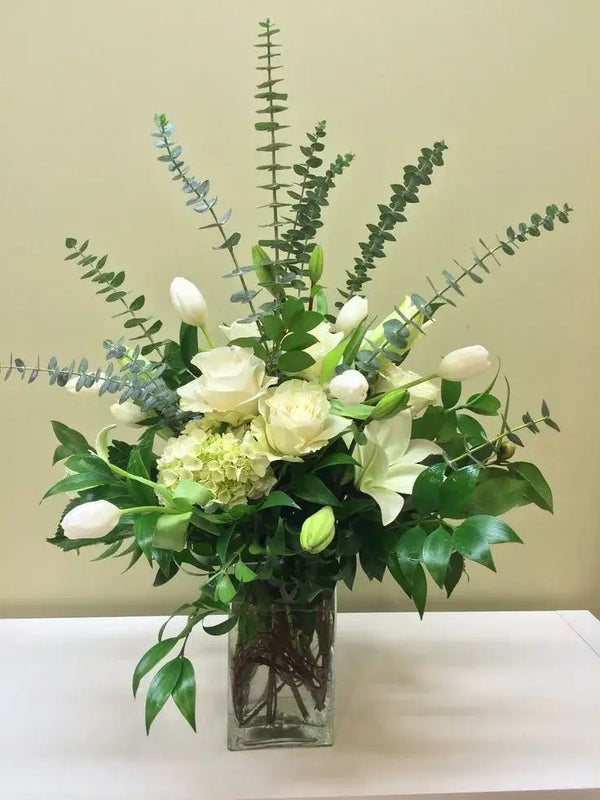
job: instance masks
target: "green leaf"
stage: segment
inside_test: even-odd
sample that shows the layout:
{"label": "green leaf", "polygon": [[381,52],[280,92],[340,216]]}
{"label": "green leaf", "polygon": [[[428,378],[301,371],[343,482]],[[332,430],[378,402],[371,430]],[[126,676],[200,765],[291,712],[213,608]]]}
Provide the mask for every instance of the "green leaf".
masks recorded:
{"label": "green leaf", "polygon": [[492,556],[489,543],[485,534],[473,520],[474,518],[469,518],[455,529],[453,538],[456,548],[464,557],[483,565],[495,572],[495,567]]}
{"label": "green leaf", "polygon": [[330,407],[331,413],[342,417],[354,419],[365,420],[369,418],[374,410],[373,406],[364,404],[346,405],[335,399],[330,402]]}
{"label": "green leaf", "polygon": [[151,647],[142,657],[136,666],[133,675],[132,687],[134,697],[136,696],[139,685],[143,677],[149,672],[170,652],[178,641],[178,637],[171,637],[173,638],[164,639]]}
{"label": "green leaf", "polygon": [[180,655],[181,667],[181,672],[172,692],[172,698],[183,716],[190,725],[195,732],[196,730],[195,710],[196,704],[196,686],[194,668],[189,659]]}
{"label": "green leaf", "polygon": [[470,464],[455,471],[445,480],[440,489],[439,500],[439,510],[442,516],[447,517],[460,517],[466,502],[471,494],[474,490],[477,484],[480,467],[474,464]]}
{"label": "green leaf", "polygon": [[494,396],[489,394],[477,395],[472,396],[467,400],[466,404],[470,410],[478,414],[488,416],[493,416],[497,414],[501,406],[500,400]]}
{"label": "green leaf", "polygon": [[312,503],[323,505],[338,506],[342,504],[338,499],[323,482],[313,474],[305,474],[293,485],[291,492],[298,497]]}
{"label": "green leaf", "polygon": [[454,549],[454,544],[452,538],[445,529],[439,527],[426,537],[422,551],[422,560],[434,580],[439,587],[443,588],[448,570],[450,557]]}
{"label": "green leaf", "polygon": [[227,574],[223,573],[220,576],[217,582],[216,593],[217,598],[224,604],[229,604],[236,595],[237,591],[233,583]]}
{"label": "green leaf", "polygon": [[316,363],[314,358],[304,351],[291,351],[283,354],[278,361],[278,365],[279,369],[285,372],[296,373],[304,370]]}
{"label": "green leaf", "polygon": [[459,401],[462,389],[462,383],[454,381],[442,380],[441,387],[441,397],[444,408],[449,409],[455,406]]}
{"label": "green leaf", "polygon": [[322,460],[318,462],[314,469],[316,471],[326,468],[343,465],[350,465],[355,466],[359,463],[347,453],[334,453],[325,456]]}
{"label": "green leaf", "polygon": [[531,498],[534,503],[544,510],[553,513],[553,501],[552,492],[550,487],[537,466],[531,463],[525,462],[512,462],[510,465],[510,471],[515,472],[529,485]]}
{"label": "green leaf", "polygon": [[322,322],[325,321],[323,317],[318,311],[303,311],[303,313],[297,315],[293,318],[290,326],[294,332],[307,332],[313,329]]}
{"label": "green leaf", "polygon": [[152,513],[143,513],[136,516],[133,527],[135,538],[139,546],[151,565],[152,562],[152,556],[154,532],[157,520],[157,515]]}
{"label": "green leaf", "polygon": [[412,497],[417,510],[422,514],[426,514],[438,510],[440,503],[440,493],[443,482],[446,466],[443,462],[434,465],[423,471],[417,478],[413,487]]}
{"label": "green leaf", "polygon": [[238,620],[238,615],[231,615],[224,621],[212,626],[206,626],[204,622],[202,623],[204,631],[208,634],[213,636],[224,635],[234,628]]}
{"label": "green leaf", "polygon": [[242,561],[238,561],[234,569],[234,574],[237,580],[243,583],[248,583],[256,580],[257,576],[256,572],[255,572]]}
{"label": "green leaf", "polygon": [[[212,496],[211,492],[202,485],[192,480],[185,480],[179,482],[173,494],[174,499],[185,500],[188,504],[204,506],[211,500]],[[182,511],[184,510],[182,506]]]}
{"label": "green leaf", "polygon": [[91,448],[84,436],[77,431],[58,421],[51,421],[52,427],[57,438],[63,447],[60,449],[61,453],[60,457],[56,459],[56,452],[53,463],[72,454],[89,452]]}
{"label": "green leaf", "polygon": [[334,373],[337,365],[338,365],[344,354],[345,350],[349,343],[351,337],[344,337],[324,358],[322,362],[321,371],[319,380],[321,384],[327,383]]}
{"label": "green leaf", "polygon": [[369,326],[369,320],[365,320],[353,332],[347,342],[343,354],[343,363],[348,366],[353,366],[357,354],[361,347],[362,342]]}
{"label": "green leaf", "polygon": [[419,526],[415,526],[402,534],[395,548],[395,553],[401,568],[408,581],[412,585],[414,573],[422,555],[423,546],[427,535],[425,530]]}
{"label": "green leaf", "polygon": [[304,313],[304,306],[301,300],[294,298],[290,298],[283,303],[280,308],[281,317],[287,329],[291,329],[294,318],[298,315]]}
{"label": "green leaf", "polygon": [[455,551],[450,557],[449,561],[448,570],[444,583],[444,587],[447,593],[447,597],[450,597],[456,586],[459,582],[464,572],[464,557]]}
{"label": "green leaf", "polygon": [[483,532],[489,544],[506,543],[522,543],[521,539],[511,527],[502,520],[490,515],[474,515],[464,522],[460,527],[462,527],[469,523],[469,527],[476,528]]}
{"label": "green leaf", "polygon": [[177,551],[181,551],[185,549],[187,543],[188,525],[192,515],[191,511],[179,514],[161,514],[156,523],[155,531],[153,541],[153,547],[169,550]]}
{"label": "green leaf", "polygon": [[198,353],[198,328],[182,322],[180,328],[179,339],[181,355],[184,364],[189,367],[191,363],[191,359]]}
{"label": "green leaf", "polygon": [[97,473],[91,473],[84,474],[74,474],[62,479],[47,490],[42,499],[46,498],[67,492],[78,492],[106,484],[107,480],[105,476]]}
{"label": "green leaf", "polygon": [[269,508],[287,506],[295,508],[300,508],[289,495],[281,491],[272,491],[260,505],[258,510],[262,511]]}
{"label": "green leaf", "polygon": [[146,731],[149,733],[152,723],[172,693],[180,677],[182,668],[182,659],[176,658],[171,661],[166,663],[154,676],[149,686],[146,698],[145,713]]}
{"label": "green leaf", "polygon": [[468,500],[463,510],[466,516],[481,514],[497,516],[501,515],[513,508],[524,505],[531,501],[529,497],[527,484],[524,480],[511,477],[506,473],[497,477],[486,475],[491,470],[485,470],[482,474],[478,484]]}
{"label": "green leaf", "polygon": [[304,350],[317,342],[317,338],[308,333],[302,332],[294,332],[285,336],[281,343],[281,348],[285,351],[289,351]]}
{"label": "green leaf", "polygon": [[422,619],[425,611],[427,596],[427,582],[425,573],[420,563],[416,563],[412,581],[412,598],[419,615]]}
{"label": "green leaf", "polygon": [[261,324],[266,335],[269,339],[276,342],[279,341],[285,332],[285,326],[283,321],[278,317],[274,315],[268,315],[261,318]]}

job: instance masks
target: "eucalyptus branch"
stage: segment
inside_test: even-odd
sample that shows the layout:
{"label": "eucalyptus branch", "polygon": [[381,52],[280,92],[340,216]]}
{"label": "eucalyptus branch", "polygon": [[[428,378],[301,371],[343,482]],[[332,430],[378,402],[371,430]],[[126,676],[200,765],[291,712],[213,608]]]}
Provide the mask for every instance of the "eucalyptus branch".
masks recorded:
{"label": "eucalyptus branch", "polygon": [[145,295],[138,295],[130,304],[124,299],[130,293],[120,288],[124,281],[125,275],[124,271],[114,272],[103,272],[108,259],[107,254],[100,257],[86,253],[90,240],[86,240],[78,247],[76,238],[68,237],[65,242],[66,248],[75,251],[66,256],[65,260],[71,260],[79,258],[78,265],[91,268],[82,275],[82,279],[90,279],[94,282],[105,285],[95,294],[104,295],[107,302],[119,302],[125,307],[125,311],[114,316],[130,315],[130,320],[124,323],[127,329],[138,327],[143,331],[141,336],[131,337],[131,341],[147,338],[149,344],[143,348],[143,355],[155,351],[162,356],[161,349],[165,342],[157,343],[153,337],[162,327],[162,321],[154,320],[150,326],[146,327],[146,323],[150,321],[153,317],[139,317],[136,312],[142,309],[145,303]]}

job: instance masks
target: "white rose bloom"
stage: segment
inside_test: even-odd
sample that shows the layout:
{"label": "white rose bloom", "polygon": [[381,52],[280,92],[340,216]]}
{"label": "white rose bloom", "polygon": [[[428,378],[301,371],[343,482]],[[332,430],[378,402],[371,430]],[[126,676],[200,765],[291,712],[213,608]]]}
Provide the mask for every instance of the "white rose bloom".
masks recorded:
{"label": "white rose bloom", "polygon": [[[419,374],[386,361],[380,372],[375,388],[376,392],[387,392],[421,379]],[[414,386],[409,389],[409,400],[408,405],[413,417],[417,416],[429,406],[441,403],[440,388],[429,380]]]}
{"label": "white rose bloom", "polygon": [[491,365],[487,349],[480,345],[472,345],[453,351],[447,355],[441,360],[437,373],[441,378],[452,381],[463,381],[476,376],[487,370]]}
{"label": "white rose bloom", "polygon": [[237,320],[228,325],[224,324],[219,325],[219,329],[223,332],[228,342],[240,338],[255,337],[259,337],[260,333],[256,322],[242,322]]}
{"label": "white rose bloom", "polygon": [[327,354],[339,344],[344,337],[344,332],[332,332],[331,327],[328,323],[323,322],[308,332],[319,340],[307,348],[305,352],[309,354],[316,362],[305,370],[297,374],[309,380],[319,382],[323,360]]}
{"label": "white rose bloom", "polygon": [[80,504],[68,512],[61,522],[61,526],[66,536],[70,538],[94,538],[104,536],[116,527],[121,515],[121,510],[113,504],[105,500],[98,500]]}
{"label": "white rose bloom", "polygon": [[342,307],[339,312],[334,326],[336,331],[340,331],[346,334],[355,330],[368,314],[368,299],[357,295],[350,298]]}
{"label": "white rose bloom", "polygon": [[224,420],[237,424],[256,415],[258,408],[258,400],[278,379],[266,374],[265,363],[255,355],[251,349],[233,346],[215,348],[198,354],[191,361],[202,373],[200,377],[177,389],[180,399],[181,410],[202,413],[212,412]]}
{"label": "white rose bloom", "polygon": [[270,460],[300,461],[302,456],[320,449],[350,426],[352,421],[330,413],[329,401],[323,388],[316,384],[297,379],[292,379],[275,388],[259,400],[259,416],[252,420],[251,429],[259,444]]}
{"label": "white rose bloom", "polygon": [[110,405],[110,410],[113,417],[118,423],[135,427],[138,423],[143,421],[149,416],[149,412],[142,411],[130,398],[122,403],[117,402]]}
{"label": "white rose bloom", "polygon": [[361,404],[367,397],[369,386],[365,377],[358,370],[349,369],[336,376],[329,382],[328,389],[332,395],[346,405],[350,405]]}
{"label": "white rose bloom", "polygon": [[410,411],[405,410],[390,418],[369,423],[363,428],[368,443],[356,447],[353,456],[360,464],[355,470],[355,486],[362,492],[371,496],[380,506],[383,524],[387,525],[396,519],[404,505],[403,494],[409,495],[412,491],[415,480],[426,467],[419,463],[429,456],[443,453],[438,445],[427,440],[411,439],[412,420]]}

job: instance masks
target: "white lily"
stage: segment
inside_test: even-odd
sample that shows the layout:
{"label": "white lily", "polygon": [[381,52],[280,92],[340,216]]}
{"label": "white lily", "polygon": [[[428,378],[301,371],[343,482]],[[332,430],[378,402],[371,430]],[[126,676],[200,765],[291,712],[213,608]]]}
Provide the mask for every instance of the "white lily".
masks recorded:
{"label": "white lily", "polygon": [[383,524],[388,525],[396,519],[404,505],[403,495],[411,494],[416,479],[426,467],[419,463],[429,456],[441,454],[442,450],[438,445],[427,440],[415,439],[411,441],[412,420],[411,411],[405,410],[392,417],[379,421],[374,421],[366,425],[364,431],[367,440],[366,444],[357,446],[353,456],[359,464],[355,469],[354,485],[362,492],[371,496],[377,503],[381,510]]}

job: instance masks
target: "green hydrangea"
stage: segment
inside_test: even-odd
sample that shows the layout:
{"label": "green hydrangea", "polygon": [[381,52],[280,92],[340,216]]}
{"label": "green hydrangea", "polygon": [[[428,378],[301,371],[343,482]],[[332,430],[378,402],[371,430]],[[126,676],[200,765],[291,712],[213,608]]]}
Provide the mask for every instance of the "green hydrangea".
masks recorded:
{"label": "green hydrangea", "polygon": [[182,481],[194,481],[200,483],[212,493],[215,501],[225,507],[246,503],[250,499],[257,499],[267,494],[277,481],[264,454],[257,451],[257,443],[245,426],[222,433],[205,421],[195,420],[188,423],[180,436],[168,440],[158,463],[158,481],[172,491]]}

